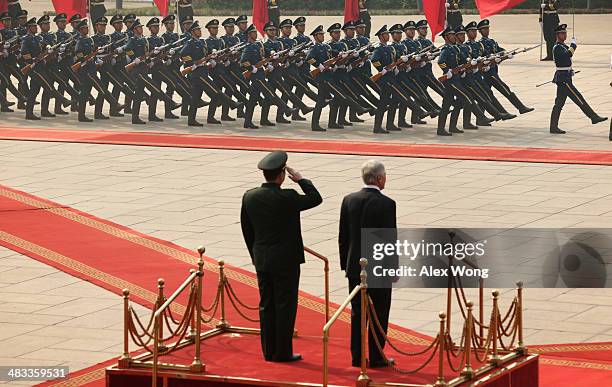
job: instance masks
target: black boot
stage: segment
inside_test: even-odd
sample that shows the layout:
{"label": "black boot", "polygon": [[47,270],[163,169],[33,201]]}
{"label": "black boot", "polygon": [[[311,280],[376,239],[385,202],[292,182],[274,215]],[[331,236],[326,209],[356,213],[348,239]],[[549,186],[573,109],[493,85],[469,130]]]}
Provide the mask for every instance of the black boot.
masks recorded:
{"label": "black boot", "polygon": [[36,97],[33,97],[29,99],[28,100],[25,107],[26,113],[26,117],[25,115],[26,120],[41,120],[41,118],[33,113],[34,103],[34,98]]}
{"label": "black boot", "polygon": [[554,106],[551,113],[550,124],[550,133],[553,134],[565,134],[566,132],[558,128],[558,125],[562,108],[558,108],[557,106]]}
{"label": "black boot", "polygon": [[[188,126],[197,127],[203,127],[204,125],[196,120],[197,108],[194,103],[190,104],[186,115],[188,116]],[[182,116],[182,111],[181,114]]]}
{"label": "black boot", "polygon": [[139,101],[135,101],[134,99],[133,103],[131,117],[132,115],[132,124],[138,125],[142,125],[147,123],[146,122],[140,119],[139,115],[141,106],[141,102]]}
{"label": "black boot", "polygon": [[401,131],[401,128],[397,127],[394,122],[396,117],[397,109],[396,107],[389,107],[387,113],[386,130],[389,131]]}
{"label": "black boot", "polygon": [[332,103],[329,108],[328,123],[328,128],[331,129],[343,129],[344,127],[338,123],[338,119],[339,105],[336,103]]}
{"label": "black boot", "polygon": [[524,114],[530,112],[534,110],[534,108],[526,107],[519,99],[516,95],[515,93],[510,93],[510,97],[509,99],[512,104],[518,109],[520,114]]}
{"label": "black boot", "polygon": [[374,124],[373,133],[382,134],[387,134],[390,132],[383,128],[382,127],[382,123],[385,111],[383,109],[379,109],[376,114],[375,117],[375,122]]}
{"label": "black boot", "polygon": [[359,118],[356,113],[354,109],[354,108],[351,107],[349,110],[349,121],[355,123],[361,123],[365,122],[365,121]]}
{"label": "black boot", "polygon": [[86,117],[85,113],[87,105],[87,101],[86,99],[83,99],[79,100],[77,109],[78,113],[78,121],[81,122],[93,122],[93,120],[87,117]]}
{"label": "black boot", "polygon": [[312,131],[322,132],[327,130],[323,128],[319,124],[321,113],[322,108],[316,107],[312,114],[311,121],[311,127]]}

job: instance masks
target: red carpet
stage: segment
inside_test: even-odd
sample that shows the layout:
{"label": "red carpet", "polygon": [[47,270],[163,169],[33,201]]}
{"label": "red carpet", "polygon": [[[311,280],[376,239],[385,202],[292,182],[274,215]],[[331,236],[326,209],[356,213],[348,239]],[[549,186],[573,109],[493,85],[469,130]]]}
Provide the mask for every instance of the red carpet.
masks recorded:
{"label": "red carpet", "polygon": [[378,141],[316,140],[228,135],[208,135],[174,134],[143,132],[126,132],[15,128],[0,128],[0,139],[62,142],[130,145],[241,150],[267,150],[282,149],[293,152],[356,155],[369,155],[428,158],[546,163],[555,163],[597,165],[612,165],[612,151],[555,149],[545,148],[480,146],[432,144],[413,144]]}
{"label": "red carpet", "polygon": [[[155,296],[157,279],[162,272],[170,294],[187,276],[189,269],[193,268],[197,260],[195,253],[166,241],[154,238],[65,206],[5,187],[0,186],[0,244],[121,295],[122,288],[129,288],[134,301],[151,308]],[[308,354],[305,361],[298,365],[299,374],[294,366],[268,364],[263,362],[259,354],[257,337],[222,337],[206,343],[203,350],[204,361],[210,364],[209,372],[225,358],[240,366],[240,373],[256,375],[263,369],[279,376],[288,375],[320,381],[321,328],[324,321],[324,304],[316,297],[301,292],[297,328],[300,336],[295,342],[296,350]],[[542,360],[550,359],[541,378],[542,385],[559,386],[587,386],[593,383],[582,384],[583,380],[596,381],[600,385],[612,384],[612,377],[610,357],[612,352],[607,343],[595,348],[584,346],[577,349],[570,347],[541,349],[542,352],[553,352]],[[357,374],[355,369],[347,368],[349,314],[344,312],[333,330],[331,365],[337,381],[354,380]],[[247,304],[257,304],[256,280],[253,273],[229,266],[226,272],[236,291]],[[102,386],[104,382],[104,368],[113,361],[75,373],[70,380],[49,384],[61,386],[89,385]],[[391,326],[390,335],[404,350],[413,351],[428,342],[428,336],[397,326]],[[217,284],[216,261],[206,257],[204,284],[204,304],[209,304]],[[427,367],[422,374],[402,377],[403,382],[423,383],[432,381],[433,369]],[[399,375],[377,372],[372,375],[380,380],[399,380]],[[246,326],[253,326],[238,317],[233,310],[229,309],[229,321]],[[400,367],[411,368],[417,364],[402,363],[401,357],[392,353]],[[179,299],[175,311],[180,314],[185,304],[185,299]],[[568,375],[580,375],[580,381],[568,379]],[[249,362],[240,361],[245,353],[249,353]],[[234,359],[239,352],[241,359]]]}

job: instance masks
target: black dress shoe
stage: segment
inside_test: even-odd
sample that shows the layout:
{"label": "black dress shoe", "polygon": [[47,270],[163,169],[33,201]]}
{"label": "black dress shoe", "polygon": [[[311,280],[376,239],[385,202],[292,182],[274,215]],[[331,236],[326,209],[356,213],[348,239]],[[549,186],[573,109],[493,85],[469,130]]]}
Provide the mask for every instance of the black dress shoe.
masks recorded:
{"label": "black dress shoe", "polygon": [[56,117],[56,115],[52,113],[51,113],[48,111],[44,111],[42,112],[41,113],[41,117],[51,118]]}
{"label": "black dress shoe", "polygon": [[350,122],[357,123],[361,123],[365,122],[365,121],[356,116],[352,117],[350,117],[349,120]]}
{"label": "black dress shoe", "polygon": [[197,127],[201,127],[205,126],[201,123],[197,121],[193,120],[194,121],[188,121],[188,126]]}
{"label": "black dress shoe", "polygon": [[210,124],[217,125],[221,124],[221,121],[218,120],[214,118],[209,118],[208,120],[207,118],[207,123]]}
{"label": "black dress shoe", "polygon": [[171,112],[166,112],[164,118],[167,119],[179,119],[179,116],[176,115]]}
{"label": "black dress shoe", "polygon": [[404,121],[400,121],[399,123],[398,121],[398,127],[401,128],[410,128],[414,127],[410,124]]}
{"label": "black dress shoe", "polygon": [[280,358],[273,361],[278,362],[293,362],[303,360],[302,354],[296,353],[287,358]]}
{"label": "black dress shoe", "polygon": [[252,123],[245,123],[243,127],[246,129],[259,129],[259,126],[256,125]]}
{"label": "black dress shoe", "polygon": [[524,108],[519,110],[520,115],[521,114],[524,114],[535,110],[534,108],[526,107]]}
{"label": "black dress shoe", "polygon": [[566,134],[566,131],[562,130],[558,128],[553,128],[555,129],[550,129],[550,133],[553,134]]}
{"label": "black dress shoe", "polygon": [[470,123],[468,123],[463,125],[463,129],[468,130],[477,130],[478,128],[479,127]]}
{"label": "black dress shoe", "polygon": [[380,134],[389,134],[389,131],[385,130],[387,129],[379,128],[374,128],[373,131],[373,133]]}
{"label": "black dress shoe", "polygon": [[477,119],[476,124],[478,126],[492,126],[491,123],[490,123],[486,121],[478,121]]}
{"label": "black dress shoe", "polygon": [[325,132],[326,130],[327,129],[323,128],[322,127],[317,125],[312,127],[312,131],[319,132]]}
{"label": "black dress shoe", "polygon": [[201,100],[200,101],[198,104],[199,109],[200,107],[204,107],[210,105],[210,102],[209,101]]}
{"label": "black dress shoe", "polygon": [[388,131],[401,131],[402,129],[396,126],[387,126],[386,129]]}
{"label": "black dress shoe", "polygon": [[149,116],[148,120],[151,122],[163,122],[163,119],[160,118],[156,116]]}
{"label": "black dress shoe", "polygon": [[426,124],[426,121],[420,120],[420,119],[418,120],[412,120],[411,123],[414,124]]}
{"label": "black dress shoe", "polygon": [[222,114],[221,119],[221,121],[227,121],[232,122],[237,120],[232,117],[228,115],[224,116]]}
{"label": "black dress shoe", "polygon": [[463,130],[461,130],[457,128],[450,128],[449,131],[450,133],[461,134],[459,133],[464,133]]}
{"label": "black dress shoe", "polygon": [[54,110],[54,114],[59,115],[68,115],[69,113],[65,111],[60,108]]}
{"label": "black dress shoe", "polygon": [[344,127],[343,125],[335,123],[331,123],[333,124],[328,124],[328,129],[343,129]]}
{"label": "black dress shoe", "polygon": [[275,124],[268,120],[263,120],[265,121],[260,121],[260,125],[263,126],[275,126]]}
{"label": "black dress shoe", "polygon": [[90,123],[93,122],[93,119],[91,119],[85,116],[81,116],[83,117],[79,117],[78,120],[80,122]]}
{"label": "black dress shoe", "polygon": [[353,126],[353,124],[351,122],[343,121],[339,123],[339,125],[346,126]]}
{"label": "black dress shoe", "polygon": [[437,135],[440,136],[452,136],[452,134],[443,129],[439,130],[437,130]]}
{"label": "black dress shoe", "polygon": [[609,118],[605,117],[602,117],[597,115],[591,118],[592,122],[592,124],[596,124],[607,120]]}
{"label": "black dress shoe", "polygon": [[513,119],[517,117],[515,114],[505,113],[501,115],[501,119],[505,121],[506,120],[508,120]]}
{"label": "black dress shoe", "polygon": [[306,118],[299,115],[294,114],[291,118],[293,121],[304,121],[308,120]]}
{"label": "black dress shoe", "polygon": [[385,368],[391,366],[395,364],[395,360],[392,358],[388,358],[387,361],[383,360],[373,361],[375,362],[370,362],[369,367],[370,368]]}
{"label": "black dress shoe", "polygon": [[281,117],[279,117],[276,119],[276,123],[281,124],[289,124],[292,122]]}
{"label": "black dress shoe", "polygon": [[37,116],[33,114],[27,114],[25,118],[27,120],[41,120],[41,117]]}
{"label": "black dress shoe", "polygon": [[147,123],[139,118],[133,118],[132,120],[132,124],[139,125],[143,125]]}
{"label": "black dress shoe", "polygon": [[108,114],[112,117],[124,117],[124,114],[119,112],[112,112]]}
{"label": "black dress shoe", "polygon": [[14,110],[9,108],[8,106],[4,106],[0,108],[0,112],[14,112]]}
{"label": "black dress shoe", "polygon": [[314,112],[314,107],[310,107],[306,106],[305,108],[301,109],[301,112],[304,114],[308,114],[312,112],[313,110]]}
{"label": "black dress shoe", "polygon": [[108,120],[109,118],[109,117],[104,115],[100,113],[101,114],[95,114],[94,117],[95,119],[100,120]]}
{"label": "black dress shoe", "polygon": [[290,117],[291,116],[296,112],[298,111],[298,109],[292,108],[287,108],[289,109],[285,109],[284,114],[286,117]]}

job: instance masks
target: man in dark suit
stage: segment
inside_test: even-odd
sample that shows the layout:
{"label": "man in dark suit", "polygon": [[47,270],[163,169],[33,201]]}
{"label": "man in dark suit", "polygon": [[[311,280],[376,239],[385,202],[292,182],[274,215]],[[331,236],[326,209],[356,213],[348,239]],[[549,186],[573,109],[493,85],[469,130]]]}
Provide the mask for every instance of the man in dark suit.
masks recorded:
{"label": "man in dark suit", "polygon": [[[346,196],[343,200],[341,208],[339,236],[339,252],[341,269],[345,271],[349,286],[349,293],[360,283],[360,269],[359,260],[363,257],[362,250],[362,229],[389,229],[386,236],[396,238],[396,202],[381,192],[385,188],[386,176],[384,165],[377,161],[372,160],[365,163],[362,167],[362,178],[365,185],[361,190]],[[397,280],[393,278],[383,282],[385,286],[369,287],[367,291],[374,305],[378,317],[385,334],[387,330],[391,301],[391,281]],[[360,331],[361,311],[360,296],[353,298],[351,305],[351,343],[352,365],[356,367],[360,367],[361,353],[361,336]],[[377,347],[371,329],[368,337],[369,351],[369,364],[370,368],[384,367],[388,365],[381,355]],[[384,266],[390,267],[397,267],[397,256],[393,255]],[[385,343],[384,338],[378,333],[378,341],[384,349]],[[366,256],[371,266],[374,262],[370,257]],[[391,364],[394,360],[389,358]]]}
{"label": "man in dark suit", "polygon": [[[266,182],[260,187],[249,190],[243,195],[241,214],[241,225],[244,238],[257,273],[260,296],[259,306],[262,350],[266,361],[285,362],[301,360],[303,356],[293,353],[292,342],[297,309],[300,265],[305,262],[300,220],[300,212],[322,204],[322,197],[312,183],[295,170],[287,166],[287,152],[276,151],[269,154],[260,161],[257,167],[263,171]],[[298,183],[304,193],[303,195],[292,189],[281,189],[286,175],[293,181]]]}

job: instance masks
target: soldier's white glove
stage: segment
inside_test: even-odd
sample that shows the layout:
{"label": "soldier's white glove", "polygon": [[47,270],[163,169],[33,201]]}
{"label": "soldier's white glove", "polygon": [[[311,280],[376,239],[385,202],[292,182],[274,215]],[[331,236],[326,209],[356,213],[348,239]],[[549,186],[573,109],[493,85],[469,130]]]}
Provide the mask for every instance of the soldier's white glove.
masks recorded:
{"label": "soldier's white glove", "polygon": [[406,62],[408,62],[409,58],[407,55],[403,55],[405,56],[401,56],[401,60],[405,63]]}
{"label": "soldier's white glove", "polygon": [[268,64],[266,68],[268,72],[269,70],[270,72],[274,70],[274,66],[270,64]]}
{"label": "soldier's white glove", "polygon": [[420,62],[420,67],[422,67],[420,68],[425,67],[426,63],[427,62]]}
{"label": "soldier's white glove", "polygon": [[295,51],[291,50],[290,50],[288,54],[291,58],[292,57],[295,55]]}
{"label": "soldier's white glove", "polygon": [[139,59],[138,57],[134,59],[133,62],[135,65],[139,64],[141,62],[140,57]]}
{"label": "soldier's white glove", "polygon": [[349,64],[348,66],[347,64],[346,71],[349,72],[352,70],[352,66]]}
{"label": "soldier's white glove", "polygon": [[227,67],[231,65],[229,64],[231,64],[229,60],[227,60],[224,62],[224,66]]}
{"label": "soldier's white glove", "polygon": [[113,66],[116,65],[117,62],[115,58],[112,58],[111,61],[111,63]]}
{"label": "soldier's white glove", "polygon": [[451,79],[453,76],[453,74],[451,70],[449,70],[446,74],[447,79]]}
{"label": "soldier's white glove", "polygon": [[321,72],[325,71],[325,66],[323,64],[319,64],[318,68],[320,71]]}
{"label": "soldier's white glove", "polygon": [[65,51],[65,47],[61,46],[63,47],[60,47],[59,51],[60,53],[64,53]]}
{"label": "soldier's white glove", "polygon": [[4,57],[8,57],[9,55],[7,50],[3,50],[2,54]]}
{"label": "soldier's white glove", "polygon": [[513,54],[508,54],[507,58],[510,59],[514,58],[513,57]]}
{"label": "soldier's white glove", "polygon": [[496,56],[494,60],[496,63],[500,63],[501,62],[501,58],[497,57]]}
{"label": "soldier's white glove", "polygon": [[473,73],[477,73],[479,70],[478,66],[477,68],[476,66],[473,70]]}
{"label": "soldier's white glove", "polygon": [[449,3],[445,3],[445,8],[449,8],[450,6],[450,4]]}
{"label": "soldier's white glove", "polygon": [[464,71],[461,75],[461,78],[465,78],[466,77],[466,73]]}
{"label": "soldier's white glove", "polygon": [[412,68],[409,64],[407,67],[406,65],[406,72],[408,72],[412,70]]}
{"label": "soldier's white glove", "polygon": [[105,50],[104,48],[100,48],[99,50],[98,48],[98,54],[102,54],[106,51]]}
{"label": "soldier's white glove", "polygon": [[470,63],[472,66],[476,66],[478,62],[476,59],[472,59]]}
{"label": "soldier's white glove", "polygon": [[279,59],[279,55],[277,54],[275,54],[271,57],[275,60]]}
{"label": "soldier's white glove", "polygon": [[198,65],[197,64],[193,64],[191,68],[192,71],[195,71],[198,67]]}
{"label": "soldier's white glove", "polygon": [[161,51],[157,48],[155,48],[153,52],[155,55],[159,54],[160,52]]}
{"label": "soldier's white glove", "polygon": [[162,63],[164,63],[164,65],[169,66],[173,63],[172,62],[170,59],[168,59]]}
{"label": "soldier's white glove", "polygon": [[396,75],[396,77],[399,73],[400,72],[398,68],[396,66],[394,69],[394,75]]}
{"label": "soldier's white glove", "polygon": [[577,45],[577,41],[575,37],[573,37],[571,43],[572,44]]}
{"label": "soldier's white glove", "polygon": [[147,66],[150,68],[152,68],[154,66],[154,62],[150,62],[146,64],[148,65]]}
{"label": "soldier's white glove", "polygon": [[5,49],[9,49],[10,48],[10,44],[9,43],[5,43],[4,46]]}
{"label": "soldier's white glove", "polygon": [[53,52],[53,49],[49,48],[48,50],[47,48],[47,53],[50,54],[54,53]]}
{"label": "soldier's white glove", "polygon": [[258,69],[257,67],[253,66],[252,67],[251,73],[257,73]]}
{"label": "soldier's white glove", "polygon": [[215,67],[217,63],[216,62],[214,59],[211,59],[208,63],[209,66],[211,67]]}
{"label": "soldier's white glove", "polygon": [[352,54],[353,58],[354,56],[355,58],[359,56],[359,53],[357,52],[353,52]]}
{"label": "soldier's white glove", "polygon": [[121,54],[122,53],[123,53],[124,50],[123,47],[119,47],[116,49],[117,53]]}
{"label": "soldier's white glove", "polygon": [[103,61],[100,59],[96,59],[95,63],[97,67],[98,66],[103,64]]}
{"label": "soldier's white glove", "polygon": [[546,6],[546,4],[542,3],[541,6],[541,7],[543,10]]}
{"label": "soldier's white glove", "polygon": [[484,72],[488,72],[490,70],[490,66],[485,66],[483,69]]}
{"label": "soldier's white glove", "polygon": [[384,69],[380,72],[383,76],[384,75],[387,73],[387,69],[386,68],[382,68]]}
{"label": "soldier's white glove", "polygon": [[415,61],[420,61],[421,59],[421,55],[416,55],[415,57]]}
{"label": "soldier's white glove", "polygon": [[304,63],[304,61],[302,60],[299,61],[295,64],[299,67],[301,67]]}
{"label": "soldier's white glove", "polygon": [[176,51],[172,49],[172,50],[169,51],[169,55],[172,56],[174,56],[176,52]]}
{"label": "soldier's white glove", "polygon": [[348,52],[341,52],[340,55],[342,58],[346,58],[348,56]]}

